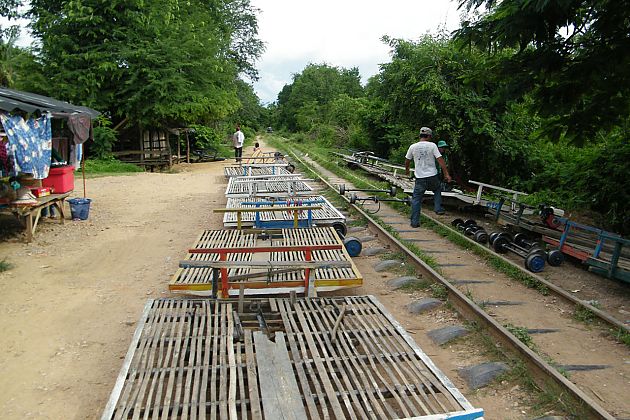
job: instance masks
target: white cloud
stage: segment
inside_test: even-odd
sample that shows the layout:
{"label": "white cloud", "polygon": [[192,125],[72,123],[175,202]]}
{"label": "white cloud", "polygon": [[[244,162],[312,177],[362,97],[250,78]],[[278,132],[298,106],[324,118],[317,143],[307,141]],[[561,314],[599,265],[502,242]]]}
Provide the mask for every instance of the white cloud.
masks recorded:
{"label": "white cloud", "polygon": [[459,17],[456,1],[442,0],[390,0],[386,2],[378,2],[355,0],[252,0],[253,6],[261,10],[258,17],[260,38],[267,44],[267,50],[257,65],[261,78],[254,86],[263,103],[275,101],[279,90],[287,83],[291,83],[291,74],[299,72],[309,63],[325,63],[346,68],[358,67],[364,81],[378,71],[378,64],[389,62],[389,47],[382,43],[381,38],[384,34],[394,38],[416,39],[427,33],[437,33],[440,27],[450,31],[458,27]]}

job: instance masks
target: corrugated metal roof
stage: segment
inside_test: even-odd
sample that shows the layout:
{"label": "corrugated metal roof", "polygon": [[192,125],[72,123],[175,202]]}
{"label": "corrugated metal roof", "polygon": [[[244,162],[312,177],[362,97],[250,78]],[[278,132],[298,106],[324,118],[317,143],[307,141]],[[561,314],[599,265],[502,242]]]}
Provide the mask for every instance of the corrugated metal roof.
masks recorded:
{"label": "corrugated metal roof", "polygon": [[48,97],[42,95],[5,88],[0,88],[0,109],[9,112],[19,110],[30,113],[37,111],[43,112],[47,111],[55,113],[85,113],[95,119],[101,113],[88,107],[74,105],[67,102],[61,101]]}

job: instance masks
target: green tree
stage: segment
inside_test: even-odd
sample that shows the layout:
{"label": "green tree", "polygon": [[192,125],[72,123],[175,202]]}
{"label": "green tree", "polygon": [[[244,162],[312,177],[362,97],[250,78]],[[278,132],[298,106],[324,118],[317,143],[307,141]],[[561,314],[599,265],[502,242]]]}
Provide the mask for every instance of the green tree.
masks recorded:
{"label": "green tree", "polygon": [[[256,39],[257,29],[254,10],[248,0],[190,0],[184,6],[177,0],[110,0],[31,0],[26,15],[31,21],[32,33],[41,46],[37,53],[49,82],[42,93],[99,109],[118,121],[125,119],[133,124],[159,126],[199,123],[216,123],[238,110],[241,105],[237,96],[237,76],[239,72],[254,77],[253,61],[262,53],[262,43]],[[14,9],[8,7],[0,10],[4,14]],[[13,0],[4,0],[4,5]]]}
{"label": "green tree", "polygon": [[319,121],[325,120],[329,104],[339,95],[344,94],[352,98],[363,97],[363,89],[360,82],[360,75],[357,68],[345,69],[322,64],[308,64],[302,72],[293,76],[293,82],[283,88],[278,97],[278,109],[280,124],[293,131],[299,129],[298,125],[297,116],[301,112],[301,108],[306,107],[311,111],[315,104],[319,109]]}
{"label": "green tree", "polygon": [[487,67],[487,57],[476,50],[460,51],[452,41],[444,37],[425,36],[417,43],[401,40],[385,39],[393,49],[391,62],[382,65],[381,72],[370,80],[366,89],[370,103],[365,114],[364,122],[375,151],[383,156],[389,154],[393,160],[402,161],[409,145],[417,140],[418,130],[422,125],[432,127],[436,140],[445,139],[452,147],[452,163],[463,178],[494,182],[504,185],[512,183],[514,178],[521,177],[529,178],[528,163],[530,146],[527,140],[537,125],[520,102],[499,102],[495,94],[503,88],[503,82],[493,76]]}
{"label": "green tree", "polygon": [[546,131],[557,138],[565,131],[579,143],[584,137],[583,132],[593,133],[603,128],[609,129],[627,120],[630,109],[630,46],[629,38],[630,0],[600,0],[596,1],[574,0],[555,1],[493,0],[461,0],[460,6],[472,10],[485,6],[487,11],[476,19],[464,21],[455,36],[463,45],[480,47],[492,54],[509,50],[510,54],[497,62],[510,87],[504,91],[516,98],[532,92],[536,99],[531,105],[544,117]]}

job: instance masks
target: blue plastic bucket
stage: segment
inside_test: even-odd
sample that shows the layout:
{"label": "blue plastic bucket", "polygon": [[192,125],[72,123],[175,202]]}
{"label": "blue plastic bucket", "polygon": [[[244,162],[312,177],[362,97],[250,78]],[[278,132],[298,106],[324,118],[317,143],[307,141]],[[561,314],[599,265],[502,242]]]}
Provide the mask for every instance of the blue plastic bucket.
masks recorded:
{"label": "blue plastic bucket", "polygon": [[85,198],[73,198],[68,200],[69,206],[70,206],[71,214],[73,220],[88,220],[91,199]]}

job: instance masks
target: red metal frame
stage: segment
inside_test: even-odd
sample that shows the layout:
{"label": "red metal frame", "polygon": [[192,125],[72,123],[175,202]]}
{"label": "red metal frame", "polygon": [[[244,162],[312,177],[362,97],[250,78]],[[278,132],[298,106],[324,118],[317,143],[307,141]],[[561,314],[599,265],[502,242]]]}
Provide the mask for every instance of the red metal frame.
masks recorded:
{"label": "red metal frame", "polygon": [[[339,244],[319,245],[287,246],[279,246],[275,247],[271,246],[263,247],[241,248],[199,248],[189,249],[188,253],[197,254],[219,254],[219,261],[227,261],[228,254],[262,253],[266,252],[270,253],[275,252],[305,252],[305,261],[312,261],[312,252],[320,250],[333,250],[342,249],[344,245]],[[229,293],[228,268],[220,268],[221,282],[221,289],[223,297],[228,297]],[[306,294],[308,294],[311,268],[305,268],[304,285]]]}
{"label": "red metal frame", "polygon": [[[591,257],[590,253],[577,249],[565,243],[560,249],[561,252],[565,254],[576,258],[583,262],[587,261]],[[557,247],[560,245],[560,241],[546,236],[542,236],[543,241],[553,246]]]}

